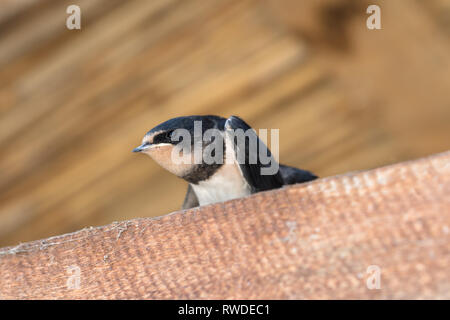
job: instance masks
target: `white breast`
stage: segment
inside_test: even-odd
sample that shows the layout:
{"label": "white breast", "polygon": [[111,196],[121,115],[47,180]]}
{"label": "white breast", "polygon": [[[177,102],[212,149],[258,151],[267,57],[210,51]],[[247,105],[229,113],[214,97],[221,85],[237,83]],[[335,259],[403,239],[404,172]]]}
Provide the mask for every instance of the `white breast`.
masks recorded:
{"label": "white breast", "polygon": [[192,187],[198,199],[200,206],[217,202],[221,202],[250,195],[250,190],[249,186],[244,179],[237,164],[224,164],[214,175],[207,180],[202,181],[195,185],[191,184]]}

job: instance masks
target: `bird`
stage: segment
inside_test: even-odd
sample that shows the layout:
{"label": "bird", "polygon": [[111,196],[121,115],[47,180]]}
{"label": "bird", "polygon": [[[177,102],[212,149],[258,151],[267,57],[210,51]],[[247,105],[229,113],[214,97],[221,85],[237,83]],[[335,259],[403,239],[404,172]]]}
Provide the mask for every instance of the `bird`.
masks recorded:
{"label": "bird", "polygon": [[[212,115],[194,115],[172,118],[156,126],[145,134],[140,146],[131,151],[143,153],[149,156],[163,168],[188,182],[187,192],[182,205],[182,210],[248,196],[255,193],[280,188],[286,185],[308,182],[319,178],[309,171],[277,163],[269,150],[251,127],[243,120],[237,116],[232,116],[228,118]],[[248,133],[243,139],[239,140],[237,132]],[[217,161],[208,160],[206,150],[209,146],[209,157]],[[196,162],[196,151],[200,155]],[[254,144],[249,141],[253,140]]]}

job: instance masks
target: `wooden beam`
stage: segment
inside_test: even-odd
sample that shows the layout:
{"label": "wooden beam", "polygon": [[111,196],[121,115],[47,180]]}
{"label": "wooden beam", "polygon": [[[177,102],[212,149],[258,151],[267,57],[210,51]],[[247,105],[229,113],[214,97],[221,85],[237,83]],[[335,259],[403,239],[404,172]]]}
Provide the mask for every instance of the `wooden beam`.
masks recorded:
{"label": "wooden beam", "polygon": [[156,218],[130,220],[6,248],[0,250],[0,298],[41,299],[135,299],[193,298],[216,299],[302,299],[354,298],[361,299],[384,298],[389,299],[450,298],[450,152],[368,171],[321,179],[310,183],[257,194],[246,198],[174,213]]}

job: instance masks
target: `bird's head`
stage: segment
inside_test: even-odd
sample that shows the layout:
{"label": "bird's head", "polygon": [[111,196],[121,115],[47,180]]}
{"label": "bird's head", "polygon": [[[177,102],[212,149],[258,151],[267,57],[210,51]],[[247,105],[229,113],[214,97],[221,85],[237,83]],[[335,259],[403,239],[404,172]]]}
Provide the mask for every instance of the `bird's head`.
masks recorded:
{"label": "bird's head", "polygon": [[[226,119],[216,116],[185,116],[171,119],[158,125],[146,133],[142,141],[142,144],[132,151],[137,152],[144,153],[148,155],[161,166],[170,172],[190,182],[205,178],[218,168],[221,164],[206,164],[202,159],[200,163],[194,159],[195,144],[202,146],[202,150],[216,138],[204,134],[209,129],[217,129],[216,132],[223,132]],[[187,144],[191,148],[185,148]],[[182,157],[183,161],[179,161]]]}

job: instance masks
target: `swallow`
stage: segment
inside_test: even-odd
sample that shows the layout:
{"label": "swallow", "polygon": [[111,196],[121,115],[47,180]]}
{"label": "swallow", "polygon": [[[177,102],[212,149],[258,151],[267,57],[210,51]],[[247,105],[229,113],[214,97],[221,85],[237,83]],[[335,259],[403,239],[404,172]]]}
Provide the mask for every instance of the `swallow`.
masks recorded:
{"label": "swallow", "polygon": [[[203,116],[186,116],[174,118],[159,124],[145,134],[141,145],[132,151],[146,154],[166,170],[188,182],[188,189],[181,209],[190,208],[247,196],[258,192],[280,188],[285,185],[308,182],[318,178],[315,174],[308,171],[277,163],[269,150],[251,127],[239,117],[233,115],[227,119],[222,117],[211,115]],[[247,134],[244,139],[238,140],[238,132]],[[209,147],[209,160],[205,153]]]}

